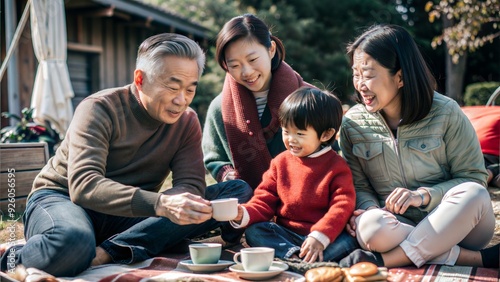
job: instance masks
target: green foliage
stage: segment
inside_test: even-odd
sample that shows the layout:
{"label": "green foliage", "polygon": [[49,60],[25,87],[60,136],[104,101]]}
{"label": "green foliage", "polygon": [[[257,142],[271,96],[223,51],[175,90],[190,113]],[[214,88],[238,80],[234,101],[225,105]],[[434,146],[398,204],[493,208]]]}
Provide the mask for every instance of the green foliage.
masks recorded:
{"label": "green foliage", "polygon": [[[431,23],[441,16],[452,23],[452,26],[445,28],[442,34],[434,38],[432,43],[434,47],[445,42],[449,53],[452,57],[454,63],[458,62],[460,56],[462,56],[467,52],[473,52],[487,43],[491,43],[496,38],[500,36],[500,27],[498,24],[500,21],[500,0],[443,0],[435,4],[431,1],[426,3],[425,10],[429,12],[429,20]],[[486,27],[490,27],[491,31],[481,34],[481,32]]]}
{"label": "green foliage", "polygon": [[[481,105],[485,105],[495,90],[500,86],[500,82],[482,82],[470,84],[466,87],[464,97],[464,102],[466,106]],[[500,104],[498,101],[496,105]]]}
{"label": "green foliage", "polygon": [[24,108],[22,111],[22,116],[7,112],[2,112],[2,117],[7,118],[13,118],[19,122],[13,126],[7,126],[1,129],[0,132],[1,139],[0,140],[1,143],[14,143],[37,142],[48,142],[49,152],[52,156],[54,153],[54,146],[60,141],[59,134],[50,127],[35,123],[32,119],[33,108]]}
{"label": "green foliage", "polygon": [[[336,93],[343,102],[351,104],[354,91],[352,83],[352,75],[348,60],[345,54],[347,44],[352,41],[366,28],[377,23],[389,23],[401,25],[410,31],[438,80],[438,90],[443,92],[446,75],[444,55],[447,49],[443,46],[433,49],[431,43],[433,38],[440,35],[443,29],[441,21],[430,23],[428,14],[424,8],[428,0],[342,0],[336,1],[326,0],[184,0],[144,0],[197,22],[212,30],[212,37],[209,43],[210,47],[207,51],[207,65],[192,106],[199,109],[198,113],[203,123],[204,116],[205,101],[211,101],[221,90],[225,73],[220,69],[214,57],[216,35],[226,21],[235,16],[249,12],[255,14],[266,22],[271,28],[272,33],[282,40],[286,49],[286,62],[301,74],[305,80],[321,88],[325,88]],[[463,78],[465,84],[481,81],[499,80],[500,71],[494,62],[498,62],[498,51],[485,45],[480,54],[470,55],[468,59],[472,64],[467,70],[468,74]]]}
{"label": "green foliage", "polygon": [[350,103],[353,91],[351,70],[346,54],[346,44],[351,41],[367,27],[376,23],[386,22],[391,23],[404,23],[394,5],[381,0],[368,1],[360,0],[341,1],[321,0],[312,1],[308,0],[275,1],[269,0],[241,0],[241,6],[247,5],[255,10],[257,15],[272,27],[272,33],[282,40],[286,49],[286,61],[307,81],[321,88],[325,88],[337,94],[342,101]]}
{"label": "green foliage", "polygon": [[[212,47],[207,52],[207,66],[205,74],[202,78],[194,102],[194,107],[202,107],[203,101],[210,100],[221,91],[224,74],[214,59],[214,50],[216,34],[228,20],[235,16],[249,12],[255,14],[266,22],[271,28],[272,33],[282,40],[286,49],[286,62],[302,75],[305,80],[321,88],[325,88],[336,93],[341,100],[349,102],[353,89],[351,81],[351,70],[345,54],[346,43],[350,41],[366,27],[375,23],[385,22],[402,23],[401,17],[393,4],[389,4],[383,0],[366,1],[362,0],[341,1],[321,0],[312,1],[308,0],[238,0],[234,1],[224,0],[146,0],[151,3],[165,8],[202,24],[213,30],[213,38]],[[202,122],[204,112],[200,113]]]}

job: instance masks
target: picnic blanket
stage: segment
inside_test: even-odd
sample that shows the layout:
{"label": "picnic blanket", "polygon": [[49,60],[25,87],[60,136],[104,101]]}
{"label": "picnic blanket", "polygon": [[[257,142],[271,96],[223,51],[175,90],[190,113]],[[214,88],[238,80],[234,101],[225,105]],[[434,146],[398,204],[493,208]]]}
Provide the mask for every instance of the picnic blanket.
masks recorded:
{"label": "picnic blanket", "polygon": [[[114,268],[119,271],[109,275],[109,266],[103,266],[99,268],[89,269],[73,279],[81,279],[78,281],[91,281],[108,282],[115,281],[140,282],[181,281],[247,281],[244,279],[239,278],[237,274],[227,269],[219,272],[211,273],[194,273],[178,263],[179,261],[175,259],[158,257],[144,262],[142,267],[134,269]],[[265,281],[305,281],[303,276],[289,271],[286,271],[278,275]],[[98,272],[108,272],[108,275],[103,277],[95,274]]]}
{"label": "picnic blanket", "polygon": [[420,268],[413,267],[393,268],[389,269],[389,281],[397,281],[434,282],[465,282],[469,281],[480,282],[498,282],[500,277],[498,269],[493,269],[473,267],[436,265],[425,265]]}
{"label": "picnic blanket", "polygon": [[[74,279],[80,279],[84,281],[97,281],[101,282],[122,281],[132,282],[175,281],[246,281],[227,269],[223,271],[214,273],[193,273],[182,266],[178,264],[179,260],[170,258],[159,257],[144,262],[131,267],[109,265],[87,270]],[[426,265],[420,268],[412,267],[393,268],[389,270],[389,274],[388,281],[399,282],[413,281],[416,282],[446,282],[450,281],[459,282],[498,282],[500,277],[498,269],[492,269],[473,267],[430,265]],[[306,281],[302,275],[287,271],[280,275],[264,281]],[[98,274],[104,274],[109,273],[103,276]],[[110,274],[111,270],[115,273]]]}
{"label": "picnic blanket", "polygon": [[[249,281],[238,277],[237,273],[232,272],[228,269],[211,273],[200,273],[191,271],[185,266],[180,263],[185,260],[190,260],[189,253],[186,249],[186,245],[176,251],[138,263],[128,265],[116,264],[108,264],[95,267],[91,267],[76,277],[59,277],[56,281],[63,282],[140,282],[186,281]],[[500,281],[499,269],[491,269],[475,267],[432,265],[425,265],[419,268],[413,267],[390,268],[388,271],[389,274],[388,281],[397,282],[405,282],[409,281],[420,282],[496,282]],[[304,275],[292,272],[290,269],[274,277],[263,280],[266,281],[285,281],[289,282],[294,281],[305,281]],[[234,254],[242,248],[247,246],[243,243],[223,250],[220,260],[227,260],[232,261]],[[0,281],[6,280],[5,274],[0,273]]]}
{"label": "picnic blanket", "polygon": [[[247,281],[247,280],[239,278],[237,274],[227,269],[212,273],[195,273],[179,263],[185,259],[190,259],[188,254],[175,254],[170,257],[157,257],[139,263],[128,265],[109,264],[96,267],[91,267],[76,277],[66,277],[58,278],[57,281],[62,282],[85,282],[89,281],[110,282],[153,282],[176,281]],[[409,281],[420,282],[447,282],[451,281],[458,282],[498,282],[500,277],[498,269],[491,269],[474,267],[452,266],[426,265],[420,268],[412,267],[390,268],[389,273],[388,281],[397,282],[405,282]],[[305,281],[304,276],[290,271],[286,271],[276,276],[264,281]],[[226,259],[233,254],[234,250],[224,250],[222,259]]]}

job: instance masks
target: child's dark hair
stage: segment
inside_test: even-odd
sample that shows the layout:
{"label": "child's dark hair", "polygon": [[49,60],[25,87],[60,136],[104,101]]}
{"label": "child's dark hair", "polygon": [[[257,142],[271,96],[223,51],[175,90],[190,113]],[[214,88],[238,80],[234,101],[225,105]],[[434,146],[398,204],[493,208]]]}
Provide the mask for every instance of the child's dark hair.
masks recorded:
{"label": "child's dark hair", "polygon": [[293,125],[299,129],[306,130],[308,126],[312,126],[318,134],[318,139],[326,131],[331,128],[335,129],[335,134],[325,143],[333,144],[341,123],[343,114],[342,103],[334,94],[314,88],[308,87],[301,87],[288,96],[283,102],[279,109],[279,119],[282,126]]}

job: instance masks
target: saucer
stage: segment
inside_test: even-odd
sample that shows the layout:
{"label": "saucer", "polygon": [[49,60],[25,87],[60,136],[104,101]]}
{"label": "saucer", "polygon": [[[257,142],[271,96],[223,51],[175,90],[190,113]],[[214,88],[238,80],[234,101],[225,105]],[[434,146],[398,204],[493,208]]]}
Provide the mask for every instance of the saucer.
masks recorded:
{"label": "saucer", "polygon": [[228,267],[229,266],[234,264],[234,261],[220,260],[215,264],[194,264],[192,260],[184,260],[179,263],[184,266],[185,266],[190,270],[196,272],[213,272],[222,270]]}
{"label": "saucer", "polygon": [[245,271],[242,265],[240,264],[233,265],[229,267],[229,270],[236,273],[241,278],[248,280],[262,280],[271,278],[280,274],[288,269],[288,265],[284,263],[274,261],[268,271]]}

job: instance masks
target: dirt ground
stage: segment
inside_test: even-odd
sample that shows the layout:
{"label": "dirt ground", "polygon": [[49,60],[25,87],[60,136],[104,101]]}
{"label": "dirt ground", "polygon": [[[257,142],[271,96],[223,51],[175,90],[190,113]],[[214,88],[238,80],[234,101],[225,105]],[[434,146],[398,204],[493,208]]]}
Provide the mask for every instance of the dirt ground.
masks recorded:
{"label": "dirt ground", "polygon": [[[23,225],[20,218],[15,222],[1,220],[3,221],[0,224],[0,243],[5,243],[10,241],[19,240],[24,238],[23,231]],[[492,202],[493,207],[496,218],[496,223],[495,234],[489,245],[494,245],[500,242],[500,189],[491,187],[487,190],[489,190],[491,196]]]}

